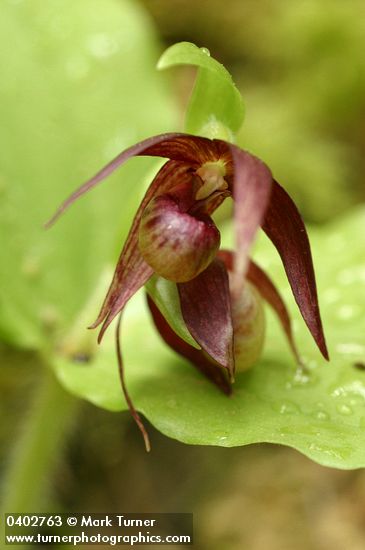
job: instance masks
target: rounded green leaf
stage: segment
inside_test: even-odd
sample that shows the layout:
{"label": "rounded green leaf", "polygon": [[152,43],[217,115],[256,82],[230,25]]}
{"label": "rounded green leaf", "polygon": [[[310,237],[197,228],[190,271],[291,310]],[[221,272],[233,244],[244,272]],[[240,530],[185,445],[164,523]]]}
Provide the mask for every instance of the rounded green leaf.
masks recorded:
{"label": "rounded green leaf", "polygon": [[102,188],[85,197],[50,230],[45,232],[43,225],[67,195],[122,150],[140,139],[173,128],[174,112],[160,75],[154,69],[157,51],[154,32],[144,12],[128,0],[79,0],[65,4],[62,0],[19,2],[4,0],[1,5],[0,32],[0,224],[1,246],[0,289],[0,337],[16,344],[35,348],[47,345],[68,331],[80,309],[94,290],[95,284],[107,262],[115,259],[128,229],[151,165],[149,159],[134,159],[109,179]]}
{"label": "rounded green leaf", "polygon": [[182,42],[172,46],[165,51],[158,63],[159,70],[179,65],[193,65],[199,68],[195,86],[189,104],[186,116],[185,127],[187,132],[206,136],[212,138],[218,137],[229,141],[233,140],[233,135],[238,131],[242,124],[244,116],[244,107],[241,95],[234,83],[231,76],[224,66],[211,57],[209,51],[205,48],[199,48],[190,42]]}
{"label": "rounded green leaf", "polygon": [[[324,324],[331,357],[330,364],[322,360],[297,312],[277,254],[268,240],[259,240],[255,255],[256,261],[264,267],[281,289],[293,314],[296,339],[308,369],[308,374],[298,372],[286,341],[274,316],[268,310],[268,333],[264,356],[251,371],[237,376],[232,398],[225,396],[189,364],[171,351],[162,343],[150,322],[143,295],[135,296],[123,320],[122,341],[127,383],[136,406],[158,429],[168,436],[190,444],[218,445],[228,447],[260,442],[277,443],[293,447],[323,465],[346,469],[365,467],[365,366],[365,274],[363,260],[365,228],[365,210],[359,210],[357,214],[318,232],[312,231],[311,236]],[[92,363],[79,365],[59,356],[54,359],[57,374],[62,383],[73,393],[107,409],[116,411],[126,409],[119,384],[113,337],[110,332]]]}

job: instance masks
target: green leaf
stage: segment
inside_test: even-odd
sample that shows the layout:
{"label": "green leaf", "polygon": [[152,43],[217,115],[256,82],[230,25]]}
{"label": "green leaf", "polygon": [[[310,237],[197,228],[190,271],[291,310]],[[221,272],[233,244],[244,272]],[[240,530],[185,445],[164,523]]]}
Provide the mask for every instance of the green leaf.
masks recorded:
{"label": "green leaf", "polygon": [[[277,254],[267,239],[261,239],[256,248],[256,261],[268,271],[283,292],[295,320],[295,332],[299,347],[310,371],[309,377],[298,372],[275,317],[268,310],[268,335],[263,357],[251,371],[237,376],[233,395],[230,399],[222,394],[189,364],[171,351],[162,343],[152,326],[142,294],[136,296],[128,308],[123,323],[122,342],[128,387],[138,409],[162,432],[168,436],[190,444],[229,446],[237,446],[260,442],[277,443],[293,447],[323,465],[346,469],[365,467],[365,371],[353,365],[364,362],[365,350],[365,274],[363,260],[365,233],[365,210],[360,210],[353,216],[319,231],[311,231],[311,237],[323,317],[331,358],[330,364],[322,360],[297,312]],[[64,358],[55,358],[56,371],[60,380],[71,392],[109,410],[115,411],[127,409],[120,391],[112,334],[110,333],[92,363],[79,365]]]}
{"label": "green leaf", "polygon": [[0,270],[0,337],[15,344],[36,348],[48,345],[68,331],[80,309],[94,291],[94,287],[107,262],[115,261],[153,163],[148,159],[134,159],[109,179],[103,186],[81,200],[49,231],[44,230],[43,225],[67,195],[127,146],[152,134],[174,128],[174,110],[154,64],[158,55],[155,45],[155,34],[143,11],[127,0],[78,0],[65,6],[61,0],[33,0],[29,2],[2,2],[0,25],[0,196],[1,265]]}
{"label": "green leaf", "polygon": [[181,338],[186,342],[197,349],[201,349],[201,348],[191,335],[182,316],[180,302],[176,283],[167,280],[157,275],[153,275],[145,286],[148,293],[171,327],[176,333]]}
{"label": "green leaf", "polygon": [[234,134],[240,129],[244,116],[244,108],[241,95],[233,82],[232,78],[224,66],[211,57],[209,51],[205,48],[199,48],[190,42],[182,42],[169,47],[161,57],[158,63],[158,69],[164,69],[179,65],[193,65],[199,67],[197,78],[187,111],[185,126],[187,132],[206,136],[212,138],[219,137],[223,139],[232,140]]}

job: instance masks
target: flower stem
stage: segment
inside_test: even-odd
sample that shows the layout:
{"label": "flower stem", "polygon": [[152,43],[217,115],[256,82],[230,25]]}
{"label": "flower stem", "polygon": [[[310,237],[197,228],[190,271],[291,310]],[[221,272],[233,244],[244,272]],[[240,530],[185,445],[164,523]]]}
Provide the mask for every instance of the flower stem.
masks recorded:
{"label": "flower stem", "polygon": [[49,479],[53,469],[57,462],[66,435],[72,424],[78,400],[68,394],[60,385],[50,370],[46,368],[43,381],[35,394],[33,403],[21,429],[18,440],[12,450],[4,487],[5,493],[2,506],[3,512],[40,512],[43,505],[43,511],[48,512],[44,508],[47,504],[45,496],[49,487]]}

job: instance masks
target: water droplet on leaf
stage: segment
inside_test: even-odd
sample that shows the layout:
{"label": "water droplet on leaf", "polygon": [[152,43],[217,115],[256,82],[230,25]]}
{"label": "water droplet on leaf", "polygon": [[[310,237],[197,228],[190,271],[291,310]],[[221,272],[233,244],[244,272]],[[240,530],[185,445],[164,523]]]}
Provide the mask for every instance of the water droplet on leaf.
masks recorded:
{"label": "water droplet on leaf", "polygon": [[320,411],[316,411],[313,416],[317,419],[320,420],[324,421],[328,421],[330,418],[329,414],[326,411],[322,410],[318,410]]}
{"label": "water droplet on leaf", "polygon": [[295,403],[291,401],[284,401],[282,402],[274,405],[273,408],[275,411],[280,413],[281,414],[299,414],[300,410],[299,406]]}
{"label": "water droplet on leaf", "polygon": [[306,372],[302,369],[298,369],[295,374],[293,380],[293,385],[296,386],[304,386],[311,385],[315,384],[317,380],[315,376],[314,376],[312,372]]}
{"label": "water droplet on leaf", "polygon": [[339,386],[335,386],[331,391],[331,395],[334,397],[345,397],[360,398],[363,402],[365,399],[365,384],[358,380],[353,381]]}
{"label": "water droplet on leaf", "polygon": [[349,405],[343,404],[336,406],[337,411],[342,415],[349,416],[353,414],[353,410],[352,409]]}

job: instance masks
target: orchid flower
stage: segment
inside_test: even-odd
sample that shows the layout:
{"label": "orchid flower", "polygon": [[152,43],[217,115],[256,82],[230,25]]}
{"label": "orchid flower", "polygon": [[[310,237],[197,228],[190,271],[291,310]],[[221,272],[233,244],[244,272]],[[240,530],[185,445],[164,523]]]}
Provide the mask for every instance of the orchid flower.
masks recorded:
{"label": "orchid flower", "polygon": [[[138,209],[117,264],[111,284],[97,318],[90,328],[101,326],[98,342],[114,318],[121,315],[128,301],[155,274],[177,285],[182,315],[188,330],[201,349],[194,348],[175,333],[150,296],[148,300],[155,325],[166,342],[176,351],[187,358],[226,392],[230,393],[235,371],[247,369],[257,358],[262,348],[264,327],[259,296],[268,302],[277,314],[296,359],[300,361],[294,342],[289,315],[283,301],[274,285],[262,269],[249,258],[249,251],[260,225],[279,252],[295,299],[305,322],[323,356],[329,359],[319,309],[312,258],[306,229],[296,206],[284,189],[276,182],[267,166],[255,156],[226,141],[181,133],[169,133],[149,138],[125,150],[71,195],[61,206],[47,225],[51,225],[76,200],[106,178],[131,157],[143,155],[168,159],[152,181]],[[234,252],[220,250],[220,232],[210,216],[228,196],[234,200],[233,223],[236,243]],[[144,435],[148,447],[148,437],[128,395],[124,381],[119,338],[119,318],[117,336],[117,350],[123,389],[129,406]]]}

